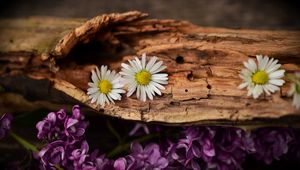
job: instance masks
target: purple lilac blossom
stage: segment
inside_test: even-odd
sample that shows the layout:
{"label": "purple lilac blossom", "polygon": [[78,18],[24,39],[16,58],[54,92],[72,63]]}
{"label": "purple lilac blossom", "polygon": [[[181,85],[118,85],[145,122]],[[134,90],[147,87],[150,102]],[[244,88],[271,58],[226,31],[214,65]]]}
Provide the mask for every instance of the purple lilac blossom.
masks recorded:
{"label": "purple lilac blossom", "polygon": [[252,132],[251,136],[254,141],[255,145],[256,151],[253,155],[257,160],[261,160],[265,162],[266,164],[270,164],[275,160],[279,160],[281,156],[287,153],[288,151],[289,145],[292,140],[292,132],[290,129],[286,128],[261,128]]}
{"label": "purple lilac blossom", "polygon": [[40,159],[43,169],[55,168],[55,166],[59,166],[63,167],[67,169],[83,169],[79,166],[84,163],[86,158],[88,157],[88,152],[89,148],[88,144],[85,140],[84,134],[86,128],[88,124],[84,119],[83,115],[80,113],[79,106],[75,105],[72,110],[72,115],[67,115],[65,111],[62,109],[57,112],[50,112],[43,121],[38,122],[36,126],[38,130],[38,135],[36,136],[40,139],[45,139],[49,142],[46,146],[42,148],[38,155]]}
{"label": "purple lilac blossom", "polygon": [[253,140],[249,139],[249,135],[248,135],[241,129],[229,127],[224,128],[218,127],[211,127],[215,129],[216,133],[214,137],[213,142],[215,147],[216,153],[212,160],[207,162],[207,167],[210,169],[214,168],[215,169],[225,170],[238,169],[242,169],[242,164],[245,160],[245,158],[248,152],[253,152],[255,151],[254,144]]}
{"label": "purple lilac blossom", "polygon": [[45,119],[37,123],[36,127],[38,130],[38,136],[37,134],[38,139],[45,139],[49,141],[53,141],[59,139],[67,140],[70,142],[74,142],[80,140],[80,139],[83,135],[88,124],[87,122],[83,121],[84,119],[83,115],[80,114],[79,106],[75,105],[72,110],[72,115],[67,115],[65,111],[65,110],[62,109],[57,112],[50,112]]}
{"label": "purple lilac blossom", "polygon": [[45,169],[53,168],[56,166],[66,166],[67,162],[66,155],[66,146],[64,141],[58,140],[51,143],[50,143],[41,150],[38,154],[39,158],[40,157],[42,164],[42,165],[44,168]]}
{"label": "purple lilac blossom", "polygon": [[181,139],[176,143],[171,145],[168,149],[167,155],[169,155],[168,157],[171,164],[180,164],[187,169],[201,169],[201,164],[203,164],[203,162],[207,162],[212,160],[213,156],[215,156],[215,148],[213,142],[212,144],[212,140],[216,132],[208,128],[200,127],[189,127],[183,131],[183,138]]}
{"label": "purple lilac blossom", "polygon": [[293,140],[289,143],[289,147],[288,152],[286,156],[286,159],[290,160],[294,160],[300,162],[300,129],[293,129],[292,132],[293,130],[292,136],[293,134],[292,139]]}
{"label": "purple lilac blossom", "polygon": [[73,166],[72,166],[67,169],[84,170],[110,170],[114,169],[113,167],[114,161],[106,158],[105,155],[98,155],[98,150],[93,151],[91,154],[88,154],[88,149],[89,147],[87,142],[85,141],[84,141],[80,149],[77,149],[73,150],[72,154],[69,158],[69,160],[73,161]]}
{"label": "purple lilac blossom", "polygon": [[255,152],[254,143],[250,138],[249,135],[240,129],[228,127],[224,128],[220,127],[189,127],[184,130],[182,134],[183,138],[179,139],[177,143],[171,143],[167,151],[168,158],[171,167],[176,167],[181,166],[185,169],[192,169],[196,170],[203,169],[241,169],[243,163],[248,152]]}
{"label": "purple lilac blossom", "polygon": [[[44,169],[56,169],[58,166],[64,169],[87,170],[135,170],[142,169],[147,170],[158,169],[210,169],[229,170],[242,169],[242,165],[247,155],[251,155],[269,165],[274,160],[280,159],[283,155],[288,153],[293,156],[300,156],[299,150],[300,146],[300,138],[299,131],[297,133],[289,129],[279,128],[262,128],[249,133],[237,128],[229,127],[188,127],[183,130],[180,138],[175,140],[167,139],[167,146],[165,150],[156,143],[150,143],[143,148],[141,144],[133,142],[131,145],[131,151],[129,155],[113,160],[106,158],[104,154],[99,154],[98,150],[89,153],[89,146],[85,138],[85,133],[88,123],[84,120],[84,116],[80,113],[79,106],[75,105],[72,110],[72,115],[67,115],[64,110],[49,113],[45,119],[37,124],[38,134],[38,139],[47,139],[48,143],[38,154],[41,164]],[[144,130],[146,134],[150,133],[148,127],[144,124],[137,124],[129,134],[136,136],[138,131]],[[163,127],[157,126],[158,131],[162,131]]]}
{"label": "purple lilac blossom", "polygon": [[82,169],[81,165],[85,162],[87,157],[89,156],[88,153],[89,149],[89,145],[88,145],[87,141],[83,141],[80,148],[76,149],[75,149],[71,152],[71,156],[69,156],[69,159],[73,161],[73,165],[75,170],[78,169]]}
{"label": "purple lilac blossom", "polygon": [[135,142],[131,144],[131,154],[123,158],[120,158],[116,160],[114,164],[114,168],[117,170],[138,170],[140,169],[151,170],[153,169],[158,170],[166,168],[168,165],[168,160],[164,157],[162,156],[159,145],[153,143],[146,145],[144,149],[141,144]]}
{"label": "purple lilac blossom", "polygon": [[13,117],[11,114],[3,114],[0,119],[0,139],[3,139],[8,133],[11,128],[11,124]]}

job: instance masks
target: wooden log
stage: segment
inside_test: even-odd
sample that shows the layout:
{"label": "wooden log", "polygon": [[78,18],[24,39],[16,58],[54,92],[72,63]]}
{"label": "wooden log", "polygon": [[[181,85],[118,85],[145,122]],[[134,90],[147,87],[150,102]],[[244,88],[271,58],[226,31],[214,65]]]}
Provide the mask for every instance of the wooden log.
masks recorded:
{"label": "wooden log", "polygon": [[[198,124],[243,126],[282,125],[296,126],[300,125],[300,112],[291,106],[292,99],[286,95],[291,83],[286,78],[286,82],[280,91],[270,96],[263,96],[256,100],[246,96],[246,90],[241,90],[237,88],[241,81],[238,75],[243,66],[243,61],[254,58],[256,54],[264,54],[278,59],[284,69],[289,73],[300,71],[300,31],[235,30],[231,29],[202,27],[194,25],[185,21],[146,19],[147,14],[135,11],[124,13],[98,16],[85,22],[81,19],[35,18],[11,20],[0,20],[0,33],[0,73],[1,77],[0,84],[8,91],[17,92],[32,100],[46,100],[54,103],[69,104],[80,103],[100,113],[125,119],[149,122],[156,122],[174,124]],[[166,71],[169,75],[169,83],[161,96],[156,96],[153,101],[142,102],[137,100],[134,96],[129,98],[123,97],[121,101],[117,101],[115,105],[108,105],[103,108],[94,104],[91,104],[86,94],[87,84],[90,80],[91,71],[95,66],[106,65],[120,72],[120,63],[146,52],[150,56],[155,55],[167,65]]]}

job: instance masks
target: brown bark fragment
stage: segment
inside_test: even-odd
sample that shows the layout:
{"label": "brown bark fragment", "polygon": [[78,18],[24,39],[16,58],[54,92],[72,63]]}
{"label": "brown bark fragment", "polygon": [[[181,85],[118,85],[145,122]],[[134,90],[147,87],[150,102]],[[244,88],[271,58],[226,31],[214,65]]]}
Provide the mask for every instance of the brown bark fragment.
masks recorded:
{"label": "brown bark fragment", "polygon": [[[68,19],[63,27],[64,20],[46,19],[44,27],[51,27],[52,29],[47,45],[42,51],[33,52],[27,49],[31,46],[34,50],[38,42],[43,42],[43,37],[48,33],[44,30],[35,36],[31,35],[36,41],[28,41],[26,48],[20,44],[19,49],[15,43],[13,48],[8,45],[0,48],[4,52],[0,56],[0,72],[1,78],[0,82],[6,89],[23,94],[29,92],[25,87],[32,85],[36,89],[35,93],[39,95],[40,81],[47,81],[51,90],[48,92],[56,102],[62,102],[61,95],[68,96],[69,103],[75,103],[74,99],[99,112],[112,116],[133,120],[178,124],[216,124],[241,126],[280,125],[287,125],[298,126],[300,122],[300,112],[294,109],[291,104],[291,98],[287,97],[287,92],[289,88],[289,81],[282,87],[280,91],[271,96],[261,96],[258,101],[246,96],[246,90],[241,90],[236,87],[242,82],[238,75],[240,70],[244,67],[242,63],[250,58],[254,58],[256,54],[264,54],[278,59],[289,74],[300,70],[300,31],[277,31],[237,30],[218,28],[205,28],[183,21],[148,19],[144,19],[147,14],[135,11],[121,14],[113,14],[98,16],[73,29],[58,41],[58,37],[72,25],[77,25],[82,22],[76,20],[75,24]],[[90,80],[90,72],[97,65],[107,64],[111,69],[121,70],[120,63],[146,52],[148,56],[156,55],[169,67],[165,70],[169,75],[169,83],[161,96],[157,96],[153,101],[140,102],[134,96],[129,98],[124,97],[114,105],[102,107],[90,103],[86,94],[87,84]],[[18,87],[10,83],[21,78],[14,78],[17,74],[35,80],[31,83],[17,84],[25,88]],[[0,40],[8,39],[9,35],[1,35]],[[24,36],[21,36],[15,40],[19,43]],[[29,28],[33,32],[37,31],[36,27]],[[17,29],[21,28],[22,24],[12,28]],[[2,31],[8,32],[3,26]]]}

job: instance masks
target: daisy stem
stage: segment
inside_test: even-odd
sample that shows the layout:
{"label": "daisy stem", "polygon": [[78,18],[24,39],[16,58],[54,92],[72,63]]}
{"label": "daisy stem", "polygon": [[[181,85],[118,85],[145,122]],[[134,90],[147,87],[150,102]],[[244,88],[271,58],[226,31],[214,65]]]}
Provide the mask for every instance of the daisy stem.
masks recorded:
{"label": "daisy stem", "polygon": [[108,119],[106,122],[107,126],[110,131],[117,139],[119,144],[123,143],[122,142],[122,140],[119,134],[112,125]]}
{"label": "daisy stem", "polygon": [[36,152],[40,151],[32,144],[23,138],[13,132],[12,133],[11,131],[10,136],[13,138],[20,144],[25,148],[28,150],[35,152]]}

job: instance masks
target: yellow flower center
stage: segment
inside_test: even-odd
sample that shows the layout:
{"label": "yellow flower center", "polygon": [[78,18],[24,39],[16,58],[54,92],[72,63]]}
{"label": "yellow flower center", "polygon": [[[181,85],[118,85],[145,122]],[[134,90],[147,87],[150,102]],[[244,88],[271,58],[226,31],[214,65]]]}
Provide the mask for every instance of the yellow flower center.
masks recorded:
{"label": "yellow flower center", "polygon": [[102,80],[98,82],[98,87],[100,92],[104,94],[108,94],[112,89],[112,84],[107,80]]}
{"label": "yellow flower center", "polygon": [[253,74],[252,78],[252,82],[254,82],[256,84],[266,84],[268,82],[269,78],[268,74],[263,70],[259,71],[258,71],[254,74]]}
{"label": "yellow flower center", "polygon": [[139,85],[148,85],[151,80],[152,76],[150,72],[145,70],[143,70],[141,71],[137,73],[136,72],[135,79]]}

